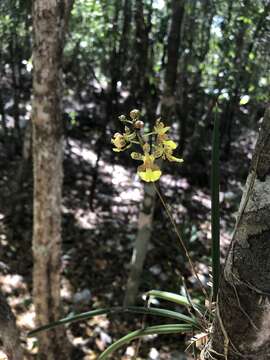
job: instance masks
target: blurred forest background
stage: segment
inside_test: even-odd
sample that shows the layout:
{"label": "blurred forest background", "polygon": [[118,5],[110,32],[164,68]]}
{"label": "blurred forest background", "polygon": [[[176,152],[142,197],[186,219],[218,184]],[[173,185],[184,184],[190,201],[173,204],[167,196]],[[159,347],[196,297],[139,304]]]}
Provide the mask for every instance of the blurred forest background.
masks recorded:
{"label": "blurred forest background", "polygon": [[[146,243],[138,265],[137,278],[139,290],[135,289],[128,301],[143,304],[141,293],[152,288],[182,293],[183,287],[181,276],[185,276],[189,288],[195,298],[199,287],[179,247],[170,223],[158,199],[152,198],[148,231],[142,234],[138,225],[139,213],[145,211],[147,190],[136,174],[136,163],[126,154],[119,156],[111,151],[111,136],[121,128],[118,116],[136,108],[141,110],[143,121],[151,127],[159,115],[171,127],[174,140],[178,143],[177,155],[184,158],[182,165],[166,164],[159,184],[195,262],[202,282],[206,285],[209,280],[210,232],[210,176],[211,140],[216,100],[220,99],[217,112],[221,122],[221,240],[223,257],[229,242],[245,179],[247,174],[259,124],[269,99],[270,87],[270,4],[268,0],[75,0],[71,13],[64,52],[63,69],[63,110],[62,119],[65,137],[62,218],[61,294],[66,315],[99,307],[121,305],[128,296],[126,292],[131,260],[137,238]],[[33,175],[31,142],[32,132],[31,121],[32,67],[32,0],[0,0],[0,212],[0,286],[14,312],[30,359],[37,351],[35,338],[26,338],[24,334],[34,327],[34,309],[32,297],[32,279]],[[140,317],[122,316],[98,317],[93,320],[69,325],[68,335],[76,351],[71,359],[96,359],[99,354],[112,340],[141,325]],[[181,338],[169,335],[143,342],[140,353],[141,359],[185,359],[185,345]],[[131,346],[115,355],[115,359],[130,359],[135,347]]]}

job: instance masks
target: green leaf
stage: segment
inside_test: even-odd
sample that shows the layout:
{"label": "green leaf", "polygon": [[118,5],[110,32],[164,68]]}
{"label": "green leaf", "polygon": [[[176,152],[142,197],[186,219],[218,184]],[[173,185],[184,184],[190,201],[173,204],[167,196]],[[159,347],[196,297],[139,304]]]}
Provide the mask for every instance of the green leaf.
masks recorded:
{"label": "green leaf", "polygon": [[169,292],[156,290],[152,290],[148,292],[147,291],[146,296],[151,297],[162,299],[167,301],[176,303],[177,304],[182,305],[186,307],[191,307],[189,300],[184,296]]}
{"label": "green leaf", "polygon": [[61,326],[68,323],[74,322],[91,318],[95,316],[106,314],[113,312],[113,309],[107,308],[101,308],[95,310],[83,313],[76,315],[66,317],[59,320],[37,328],[29,332],[28,335],[30,337],[34,336],[38,333],[47,330],[57,327],[57,326]]}
{"label": "green leaf", "polygon": [[218,110],[216,105],[215,114],[214,125],[212,145],[212,156],[211,179],[211,222],[212,244],[212,262],[213,284],[213,301],[216,301],[218,290],[219,285],[220,267],[220,220],[219,197],[220,176],[219,167],[219,152],[220,142],[219,119],[217,112]]}
{"label": "green leaf", "polygon": [[151,297],[158,298],[167,301],[172,302],[176,304],[184,306],[188,308],[192,308],[195,309],[201,316],[203,312],[204,313],[208,312],[208,310],[205,306],[198,304],[196,300],[192,300],[192,304],[186,296],[184,296],[174,293],[163,291],[156,290],[152,290],[148,292],[147,291],[146,296]]}
{"label": "green leaf", "polygon": [[165,309],[157,308],[153,308],[137,307],[134,306],[130,307],[122,308],[124,307],[102,308],[83,313],[76,315],[70,316],[40,327],[29,332],[28,336],[31,337],[36,335],[37,333],[70,323],[82,320],[86,320],[99,315],[113,314],[124,313],[149,314],[149,315],[165,317],[177,320],[186,322],[191,324],[195,327],[199,327],[199,325],[195,318],[173,311]]}
{"label": "green leaf", "polygon": [[133,307],[129,307],[128,306],[127,311],[131,313],[149,314],[149,315],[165,317],[181,321],[183,321],[192,325],[199,328],[200,326],[198,322],[195,317],[188,316],[178,312],[161,308],[157,308]]}
{"label": "green leaf", "polygon": [[105,359],[115,351],[124,345],[128,343],[137,338],[139,338],[148,335],[170,334],[171,333],[184,333],[191,332],[193,329],[192,325],[188,324],[169,324],[165,325],[160,325],[148,327],[144,329],[140,329],[132,332],[125,336],[115,342],[110,346],[99,356],[98,360],[103,360]]}

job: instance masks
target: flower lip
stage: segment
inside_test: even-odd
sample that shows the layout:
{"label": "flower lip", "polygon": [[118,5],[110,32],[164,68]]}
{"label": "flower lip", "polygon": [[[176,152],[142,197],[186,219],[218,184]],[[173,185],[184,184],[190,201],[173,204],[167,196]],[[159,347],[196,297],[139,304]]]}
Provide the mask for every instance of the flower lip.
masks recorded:
{"label": "flower lip", "polygon": [[147,168],[143,165],[142,165],[138,167],[138,173],[141,179],[147,182],[153,182],[158,181],[162,173],[158,166],[157,165],[153,165],[152,168]]}
{"label": "flower lip", "polygon": [[132,158],[143,161],[143,164],[138,167],[137,170],[139,177],[144,181],[149,182],[153,182],[158,181],[162,173],[159,167],[154,163],[155,157],[155,156],[148,153],[145,153],[144,155],[136,153],[132,153]]}

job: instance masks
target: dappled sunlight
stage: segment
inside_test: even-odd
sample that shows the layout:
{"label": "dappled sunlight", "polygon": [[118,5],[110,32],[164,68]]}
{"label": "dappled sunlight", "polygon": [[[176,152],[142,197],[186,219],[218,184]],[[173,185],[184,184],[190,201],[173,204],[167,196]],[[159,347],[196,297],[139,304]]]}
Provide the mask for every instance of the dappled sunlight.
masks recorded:
{"label": "dappled sunlight", "polygon": [[0,360],[8,360],[7,356],[1,351],[0,352]]}
{"label": "dappled sunlight", "polygon": [[27,287],[26,283],[21,275],[17,274],[8,274],[6,275],[0,275],[0,284],[2,291],[4,291],[6,293],[10,293],[10,294],[16,289],[20,291],[25,291]]}
{"label": "dappled sunlight", "polygon": [[70,139],[69,142],[69,149],[71,153],[71,158],[74,155],[81,158],[93,166],[95,165],[97,158],[97,156],[94,151],[93,151],[89,149],[84,145],[83,147],[80,142],[72,139]]}
{"label": "dappled sunlight", "polygon": [[82,209],[76,209],[75,212],[75,218],[79,227],[83,228],[81,229],[86,229],[90,230],[91,229],[95,229],[97,224],[97,216],[94,212],[88,211],[86,211]]}
{"label": "dappled sunlight", "polygon": [[198,190],[193,196],[192,194],[191,200],[197,202],[203,206],[208,209],[211,209],[211,199],[210,195],[205,194],[203,191]]}
{"label": "dappled sunlight", "polygon": [[174,189],[179,189],[186,190],[190,188],[190,185],[187,178],[180,177],[177,175],[164,174],[161,179],[161,183]]}
{"label": "dappled sunlight", "polygon": [[115,201],[121,203],[125,204],[125,202],[130,201],[139,203],[143,198],[141,189],[135,188],[136,189],[129,188],[128,190],[120,192],[118,196],[115,197]]}

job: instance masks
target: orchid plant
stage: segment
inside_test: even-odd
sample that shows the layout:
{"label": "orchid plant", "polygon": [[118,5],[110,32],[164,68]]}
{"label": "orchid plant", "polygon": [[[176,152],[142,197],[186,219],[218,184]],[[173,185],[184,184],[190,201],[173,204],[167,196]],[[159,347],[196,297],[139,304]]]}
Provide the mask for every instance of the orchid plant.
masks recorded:
{"label": "orchid plant", "polygon": [[[179,242],[188,260],[192,273],[196,277],[205,299],[205,305],[200,304],[197,300],[191,298],[185,285],[185,295],[155,290],[148,291],[145,295],[146,306],[137,306],[102,308],[96,309],[83,313],[70,316],[32,330],[28,335],[33,336],[40,332],[73,322],[92,318],[99,315],[110,315],[122,313],[142,314],[143,316],[141,328],[130,333],[116,341],[100,354],[98,360],[105,360],[122,346],[136,339],[140,339],[144,336],[156,334],[156,335],[177,333],[190,334],[190,345],[193,349],[193,359],[198,359],[197,349],[199,349],[199,359],[209,358],[216,359],[216,355],[227,358],[222,354],[217,354],[211,347],[210,337],[215,307],[215,302],[217,298],[219,271],[219,172],[219,118],[215,117],[213,137],[211,186],[212,190],[212,238],[213,292],[210,296],[202,284],[184,241],[167,204],[155,183],[162,175],[159,159],[180,163],[184,160],[173,155],[177,145],[168,135],[170,128],[163,123],[161,119],[157,119],[152,132],[145,131],[145,124],[140,118],[140,111],[135,109],[130,112],[130,120],[123,115],[118,119],[125,124],[124,133],[115,133],[111,140],[114,152],[122,152],[137,146],[140,150],[130,152],[130,158],[144,162],[136,169],[140,179],[148,183],[152,183],[159,198],[172,224]],[[159,308],[151,306],[152,299],[162,299],[187,309],[188,315],[183,314],[182,311]],[[174,322],[149,327],[145,322],[146,315],[150,315],[174,320]],[[133,359],[137,359],[140,346],[139,340]],[[183,284],[186,284],[183,277]]]}

